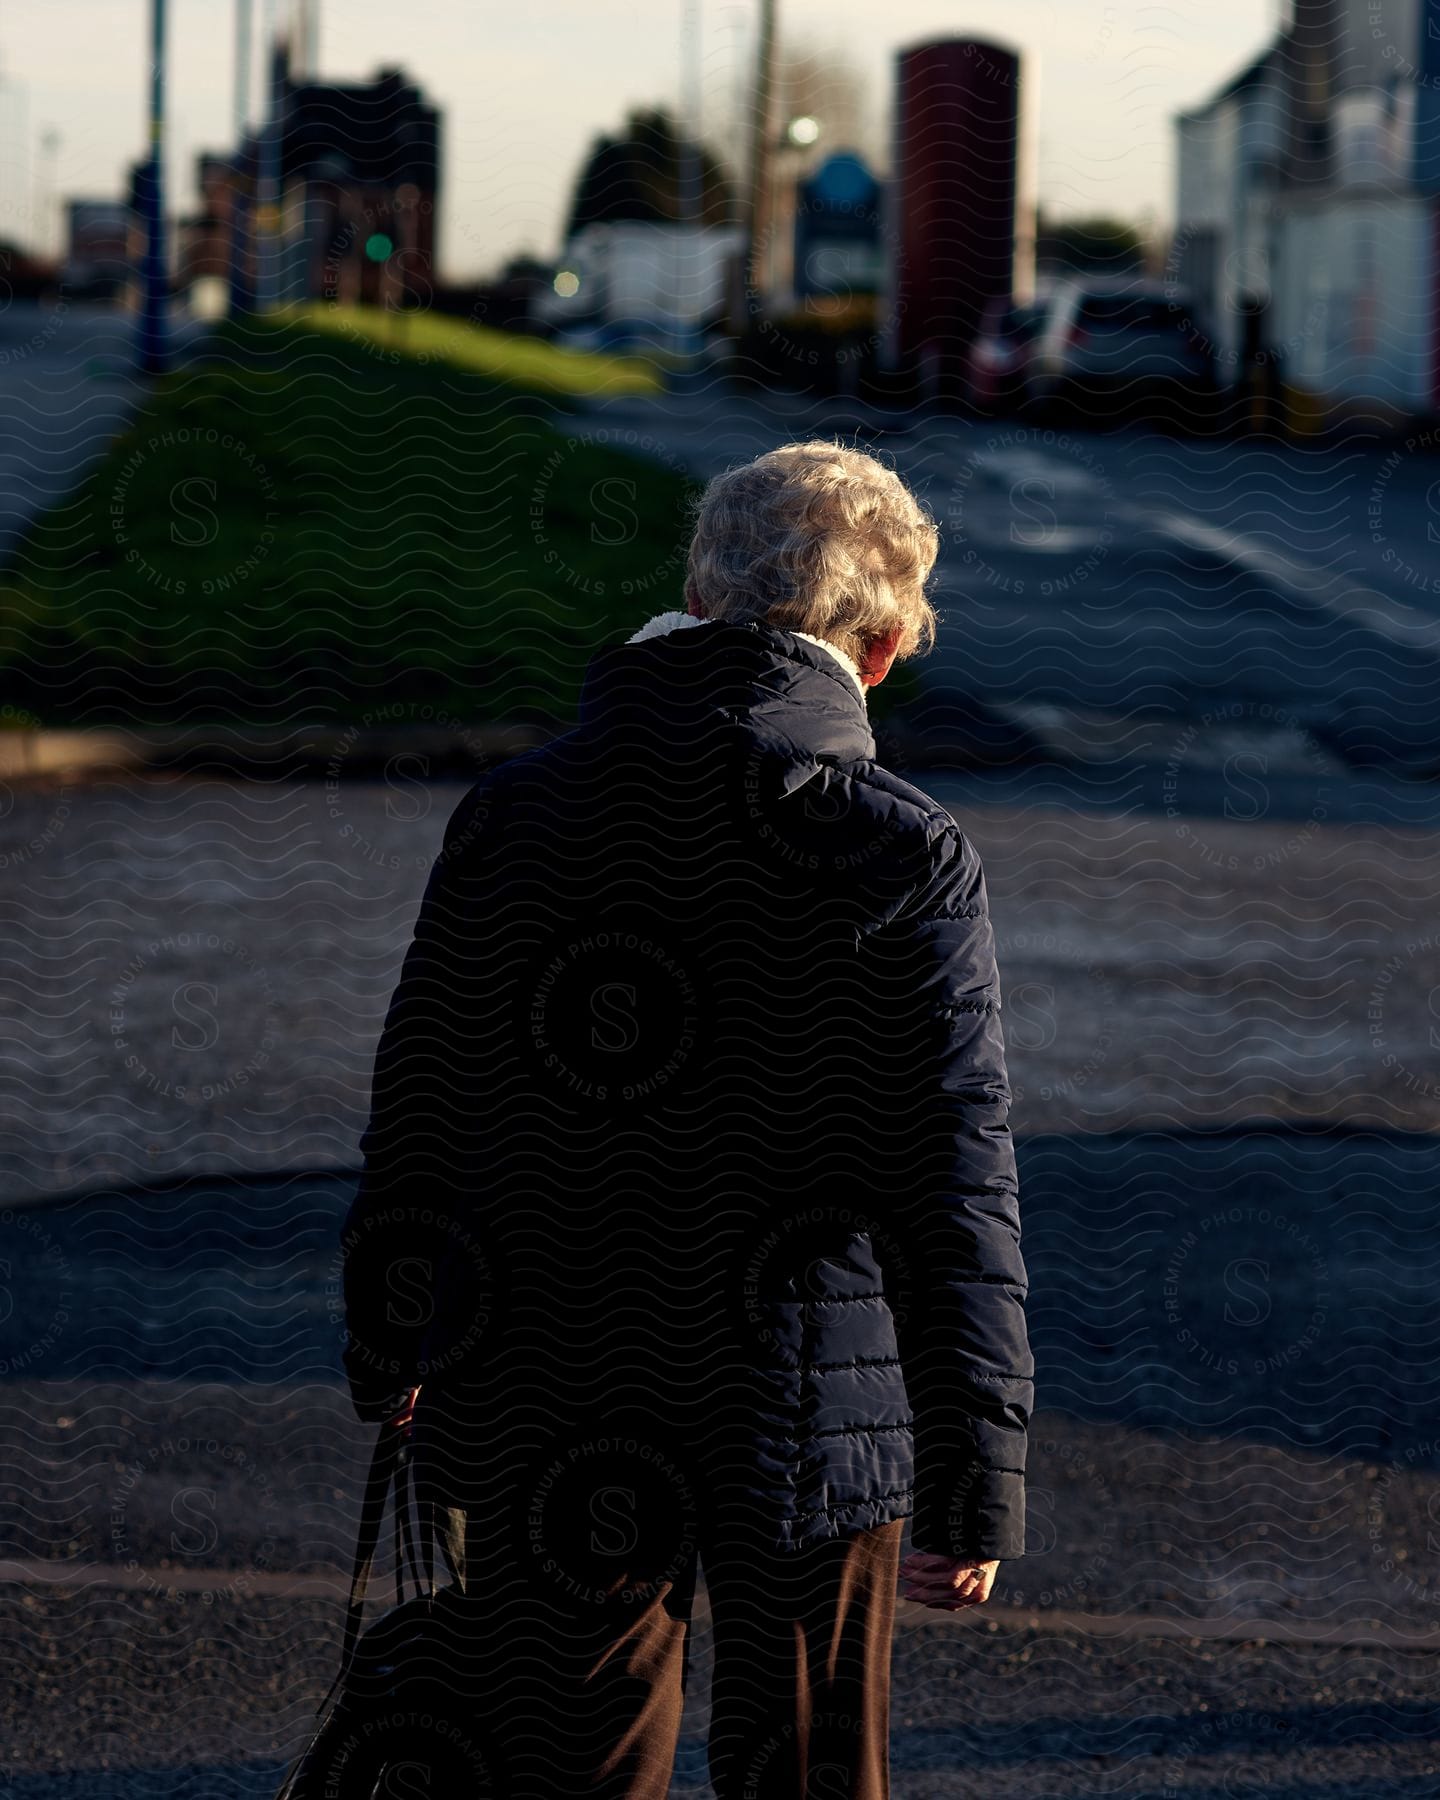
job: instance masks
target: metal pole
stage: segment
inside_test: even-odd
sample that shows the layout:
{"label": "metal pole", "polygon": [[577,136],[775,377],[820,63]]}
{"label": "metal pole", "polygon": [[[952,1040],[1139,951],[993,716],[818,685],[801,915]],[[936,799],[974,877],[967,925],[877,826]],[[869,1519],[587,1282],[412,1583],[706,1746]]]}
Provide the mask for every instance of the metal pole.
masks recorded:
{"label": "metal pole", "polygon": [[168,281],[164,225],[164,116],[165,0],[150,0],[151,52],[149,123],[149,157],[142,183],[142,214],[146,231],[142,273],[142,303],[139,339],[139,365],[146,374],[162,373],[168,365],[167,317],[168,313]]}
{"label": "metal pole", "polygon": [[233,128],[237,143],[243,138],[250,117],[252,15],[251,0],[235,0],[234,86],[233,105]]}
{"label": "metal pole", "polygon": [[294,22],[293,41],[295,45],[294,72],[297,78],[304,81],[315,81],[318,75],[318,0],[294,0],[293,9]]}
{"label": "metal pole", "polygon": [[235,178],[231,186],[230,278],[230,314],[236,316],[250,311],[254,303],[249,267],[251,194],[246,188],[243,162],[247,129],[250,115],[252,18],[251,0],[235,0],[235,19],[233,128],[236,160]]}
{"label": "metal pole", "polygon": [[257,309],[267,311],[280,301],[280,162],[282,118],[288,63],[282,35],[275,28],[274,3],[267,7],[267,100],[265,118],[259,133],[259,163],[254,224],[257,250]]}
{"label": "metal pole", "polygon": [[[7,94],[13,94],[15,108],[13,137],[7,130],[4,134],[3,152],[8,155],[11,143],[17,148],[16,163],[17,168],[23,163],[29,136],[29,119],[26,84],[0,72],[0,130],[7,124],[5,99]],[[32,236],[36,223],[32,218]],[[12,174],[7,170],[7,178]]]}
{"label": "metal pole", "polygon": [[[683,138],[677,177],[682,185],[676,212],[682,219],[688,207],[692,232],[689,254],[690,269],[696,278],[689,309],[682,312],[682,335],[684,376],[693,380],[699,373],[699,328],[694,309],[698,306],[698,274],[702,263],[701,236],[703,225],[703,164],[700,139],[702,98],[701,0],[687,0],[682,15]],[[685,253],[682,249],[680,266],[684,267]],[[689,182],[683,178],[688,169]],[[684,304],[682,275],[682,309]]]}
{"label": "metal pole", "polygon": [[756,310],[762,292],[770,226],[770,171],[772,140],[770,125],[777,25],[777,0],[761,0],[759,36],[752,121],[749,209],[748,207],[746,315]]}
{"label": "metal pole", "polygon": [[61,135],[55,127],[49,126],[40,133],[40,155],[37,164],[35,203],[34,240],[36,256],[43,259],[49,256],[52,244],[52,221],[55,210],[55,198],[57,190],[57,166]]}

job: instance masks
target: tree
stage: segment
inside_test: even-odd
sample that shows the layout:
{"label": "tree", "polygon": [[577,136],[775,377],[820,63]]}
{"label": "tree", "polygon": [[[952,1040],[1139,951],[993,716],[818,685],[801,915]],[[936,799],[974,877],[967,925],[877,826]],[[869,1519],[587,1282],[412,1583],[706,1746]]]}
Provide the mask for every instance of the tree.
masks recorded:
{"label": "tree", "polygon": [[1101,217],[1056,220],[1043,218],[1038,225],[1036,241],[1036,270],[1053,275],[1084,273],[1107,275],[1138,275],[1145,265],[1145,244],[1140,232],[1126,221]]}
{"label": "tree", "polygon": [[841,149],[858,152],[873,168],[885,165],[886,147],[873,121],[871,82],[837,49],[786,43],[777,57],[775,119],[780,130],[793,118],[809,115],[818,120],[821,130],[812,160],[816,162]]}
{"label": "tree", "polygon": [[[682,138],[671,115],[664,108],[632,109],[619,136],[598,135],[578,178],[566,228],[566,240],[586,225],[602,221],[687,222],[696,219],[694,145]],[[698,221],[707,225],[724,225],[732,219],[731,183],[719,162],[702,143],[699,147],[700,185]]]}

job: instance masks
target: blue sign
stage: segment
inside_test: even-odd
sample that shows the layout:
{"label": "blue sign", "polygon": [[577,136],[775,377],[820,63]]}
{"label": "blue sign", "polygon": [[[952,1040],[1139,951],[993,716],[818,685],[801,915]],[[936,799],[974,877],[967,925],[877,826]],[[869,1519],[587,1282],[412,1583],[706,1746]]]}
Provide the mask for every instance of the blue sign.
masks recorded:
{"label": "blue sign", "polygon": [[828,158],[802,187],[802,194],[814,205],[828,209],[852,209],[874,199],[878,189],[878,183],[862,159],[853,153],[841,152]]}
{"label": "blue sign", "polygon": [[1440,0],[1422,0],[1420,26],[1420,72],[1423,79],[1432,79],[1440,75]]}
{"label": "blue sign", "polygon": [[862,158],[852,152],[839,152],[826,159],[798,189],[794,233],[795,289],[797,296],[842,299],[853,294],[872,294],[880,289],[882,272],[882,187]]}

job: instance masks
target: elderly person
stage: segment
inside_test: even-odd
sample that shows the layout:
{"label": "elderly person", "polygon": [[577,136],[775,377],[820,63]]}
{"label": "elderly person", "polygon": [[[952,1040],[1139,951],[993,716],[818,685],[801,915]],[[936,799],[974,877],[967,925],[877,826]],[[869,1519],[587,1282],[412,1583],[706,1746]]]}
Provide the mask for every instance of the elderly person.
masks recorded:
{"label": "elderly person", "polygon": [[924,591],[939,545],[933,521],[893,471],[862,451],[825,441],[787,444],[710,482],[695,517],[682,610],[662,612],[590,661],[573,730],[485,775],[450,819],[377,1054],[363,1177],[345,1229],[348,1378],[360,1417],[379,1420],[413,1387],[417,1481],[464,1520],[463,1586],[482,1670],[466,1720],[506,1800],[581,1793],[662,1800],[671,1777],[686,1679],[697,1561],[703,1565],[715,1649],[708,1764],[719,1800],[886,1795],[890,1639],[897,1598],[944,1609],[985,1602],[999,1561],[1023,1555],[1025,1453],[1033,1374],[993,938],[978,853],[939,803],[877,764],[866,693],[933,640],[936,618]]}

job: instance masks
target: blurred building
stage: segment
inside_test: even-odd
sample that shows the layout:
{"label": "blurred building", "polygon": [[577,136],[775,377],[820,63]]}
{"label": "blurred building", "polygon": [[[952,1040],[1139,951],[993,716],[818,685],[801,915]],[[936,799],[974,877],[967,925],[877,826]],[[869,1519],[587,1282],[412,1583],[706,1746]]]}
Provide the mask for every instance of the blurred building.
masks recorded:
{"label": "blurred building", "polygon": [[649,322],[661,328],[710,326],[724,314],[726,267],[744,244],[742,227],[605,219],[585,225],[570,236],[562,252],[551,292],[536,295],[537,316],[552,327]]}
{"label": "blurred building", "polygon": [[183,291],[212,280],[243,280],[245,291],[280,303],[319,299],[393,306],[429,305],[435,285],[436,223],[441,160],[439,113],[399,70],[383,70],[369,83],[345,85],[292,80],[283,43],[271,65],[272,121],[261,125],[235,152],[200,154],[195,167],[202,205],[178,225],[176,283]]}
{"label": "blurred building", "polygon": [[487,279],[437,286],[435,306],[440,311],[463,315],[473,323],[500,329],[541,332],[540,314],[547,298],[554,299],[555,264],[524,252],[509,259],[497,274]]}
{"label": "blurred building", "polygon": [[208,152],[197,156],[196,177],[201,202],[197,212],[178,219],[175,252],[177,288],[188,290],[198,280],[229,279],[236,205],[239,192],[234,158]]}
{"label": "blurred building", "polygon": [[1408,414],[1440,411],[1440,289],[1436,265],[1440,236],[1440,0],[1295,0],[1289,21],[1269,47],[1204,105],[1177,118],[1176,230],[1166,275],[1190,297],[1198,323],[1214,343],[1222,374],[1239,381],[1259,364],[1273,366],[1296,401],[1351,402]]}
{"label": "blurred building", "polygon": [[0,239],[0,278],[9,300],[36,300],[56,295],[59,266],[54,258],[38,254],[33,249],[9,239]]}
{"label": "blurred building", "polygon": [[988,302],[1027,290],[1034,270],[1025,266],[1027,231],[1022,174],[1023,120],[1021,62],[1015,51],[981,40],[946,38],[921,44],[898,53],[894,102],[892,172],[886,219],[887,292],[882,307],[885,335],[881,354],[891,369],[923,364],[938,387],[959,382],[962,361]]}
{"label": "blurred building", "polygon": [[372,304],[428,304],[434,285],[436,207],[440,173],[440,114],[399,70],[390,69],[361,86],[285,81],[280,138],[283,254],[282,299],[322,298]]}
{"label": "blurred building", "polygon": [[66,203],[66,240],[62,277],[67,290],[97,294],[116,294],[129,279],[133,265],[135,218],[130,204],[124,199],[72,199]]}

